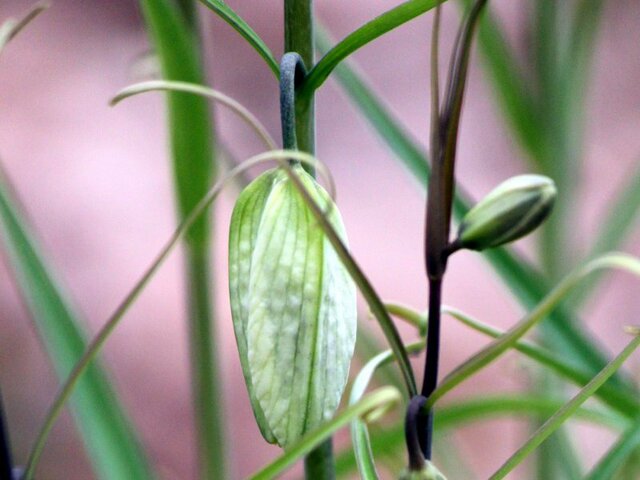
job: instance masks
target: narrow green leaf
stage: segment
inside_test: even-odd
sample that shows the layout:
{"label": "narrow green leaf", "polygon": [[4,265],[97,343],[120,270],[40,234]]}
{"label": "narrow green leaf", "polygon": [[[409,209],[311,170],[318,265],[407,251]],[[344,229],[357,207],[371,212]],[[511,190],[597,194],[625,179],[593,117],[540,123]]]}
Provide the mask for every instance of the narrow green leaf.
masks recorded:
{"label": "narrow green leaf", "polygon": [[[373,456],[368,430],[365,422],[356,417],[351,424],[351,433],[353,448],[361,478],[368,480],[377,480],[378,477]],[[349,406],[357,403],[363,396],[374,374],[378,369],[394,360],[393,351],[387,350],[378,354],[366,363],[358,374],[353,382],[349,398]],[[425,346],[425,341],[406,346],[407,353],[417,353],[423,350]]]}
{"label": "narrow green leaf", "polygon": [[577,269],[566,277],[528,314],[505,334],[463,363],[446,376],[430,397],[425,407],[431,406],[449,391],[492,362],[510,348],[514,347],[518,340],[543,319],[590,273],[605,268],[612,268],[625,270],[640,277],[640,260],[628,255],[619,253],[610,253],[597,258]]}
{"label": "narrow green leaf", "polygon": [[[337,68],[334,76],[363,116],[396,155],[394,158],[403,163],[418,181],[422,185],[426,188],[429,172],[427,157],[423,150],[384,106],[349,62],[343,62]],[[549,289],[547,280],[524,259],[512,250],[503,248],[487,250],[483,255],[487,259],[510,290],[525,308],[532,308],[542,299]],[[599,347],[598,344],[566,309],[560,308],[552,313],[549,327],[554,333],[556,343],[568,358],[594,374],[606,364],[606,356]],[[466,214],[472,203],[462,188],[458,185],[453,207],[454,218],[460,219]],[[633,390],[630,382],[623,381],[622,375],[614,375],[611,380],[617,387]],[[318,45],[321,51],[326,51],[330,42],[318,27]]]}
{"label": "narrow green leaf", "polygon": [[629,457],[640,447],[640,423],[636,423],[627,429],[623,434],[594,467],[585,478],[585,480],[608,480],[614,478],[614,476],[624,464]]}
{"label": "narrow green leaf", "polygon": [[300,95],[309,95],[320,87],[340,62],[360,48],[379,37],[405,23],[432,9],[447,0],[409,0],[380,15],[356,30],[347,36],[324,55],[310,71],[300,87]]}
{"label": "narrow green leaf", "polygon": [[[182,217],[186,216],[205,194],[215,173],[215,164],[213,160],[213,129],[207,100],[192,94],[170,91],[167,96],[170,138],[179,209]],[[196,41],[183,17],[169,0],[140,0],[151,38],[161,64],[164,79],[202,85],[205,81]],[[209,228],[207,219],[201,219],[194,227],[188,236],[189,242],[201,249],[208,248]]]}
{"label": "narrow green leaf", "polygon": [[[519,340],[513,348],[548,368],[552,371],[580,386],[586,385],[592,377],[587,373],[574,367],[557,354],[551,352],[546,349],[535,344],[524,340]],[[636,417],[640,407],[640,403],[635,395],[628,393],[624,390],[618,389],[611,384],[607,383],[596,392],[596,396],[604,403],[630,418]],[[448,307],[443,307],[443,312],[458,320],[477,331],[495,338],[499,338],[506,333],[481,322],[458,310]]]}
{"label": "narrow green leaf", "polygon": [[[187,289],[189,352],[192,399],[196,437],[198,472],[204,477],[225,476],[225,461],[224,420],[214,318],[210,244],[211,240],[211,224],[209,218],[202,216],[185,237],[185,265]],[[217,174],[217,163],[214,157],[213,127],[207,99],[188,93],[170,91],[167,95],[169,133],[175,193],[179,218],[185,218],[205,194]],[[140,0],[147,28],[165,80],[204,85],[205,79],[196,21],[186,17],[173,0]]]}
{"label": "narrow green leaf", "polygon": [[566,404],[539,428],[526,443],[503,464],[490,478],[490,480],[498,480],[503,478],[509,473],[518,465],[568,419],[587,400],[594,394],[615,371],[619,369],[626,360],[636,349],[640,344],[640,337],[636,331],[635,336],[622,351],[619,355],[615,358]]}
{"label": "narrow green leaf", "polygon": [[[73,310],[51,273],[30,231],[17,207],[6,179],[0,173],[0,234],[10,263],[23,296],[58,375],[62,379],[66,377],[85,349],[86,339],[83,322]],[[128,418],[119,402],[107,375],[100,364],[94,364],[80,384],[73,398],[73,413],[97,476],[105,480],[154,478]]]}
{"label": "narrow green leaf", "polygon": [[382,387],[368,395],[355,404],[348,407],[331,420],[322,424],[316,429],[310,432],[297,443],[289,448],[284,454],[252,476],[251,480],[270,480],[276,477],[296,461],[332,435],[339,429],[353,421],[355,418],[372,419],[378,418],[382,413],[387,411],[400,401],[402,397],[399,391],[392,387]]}
{"label": "narrow green leaf", "polygon": [[200,2],[213,11],[225,21],[244,38],[248,41],[248,42],[265,61],[277,78],[279,75],[279,63],[275,58],[271,51],[264,42],[254,30],[234,11],[224,2],[220,0],[200,0]]}
{"label": "narrow green leaf", "polygon": [[[565,401],[561,399],[544,396],[526,395],[495,395],[483,396],[442,405],[438,411],[435,427],[439,435],[462,426],[466,426],[474,422],[485,422],[504,417],[529,418],[536,416],[551,415],[564,405]],[[371,436],[371,449],[375,458],[402,452],[405,448],[404,425],[400,424],[392,427],[376,428]],[[617,430],[628,425],[626,419],[612,415],[607,411],[592,408],[580,407],[575,414],[575,418],[595,425]],[[338,476],[342,477],[350,474],[357,469],[357,465],[353,450],[349,448],[338,453],[336,457],[336,471]]]}
{"label": "narrow green leaf", "polygon": [[[580,386],[586,385],[590,380],[592,376],[584,371],[576,368],[571,364],[566,362],[563,357],[549,351],[545,348],[525,340],[518,340],[513,348],[546,367],[558,375]],[[618,389],[608,382],[595,393],[601,401],[629,418],[635,418],[640,408],[640,403],[635,395],[629,393],[624,390]],[[447,306],[442,306],[442,313],[448,315],[474,330],[494,338],[499,338],[506,333],[480,321],[461,311]],[[405,306],[396,304],[387,304],[386,307],[389,313],[410,323],[421,332],[425,332],[428,320],[427,316],[419,313]]]}

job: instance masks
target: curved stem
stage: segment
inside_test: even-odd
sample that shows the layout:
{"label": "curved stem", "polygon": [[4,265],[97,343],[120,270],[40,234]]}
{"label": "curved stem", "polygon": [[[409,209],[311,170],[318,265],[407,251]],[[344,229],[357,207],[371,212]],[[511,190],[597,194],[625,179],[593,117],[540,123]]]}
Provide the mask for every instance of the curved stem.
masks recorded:
{"label": "curved stem", "polygon": [[291,150],[298,150],[298,145],[296,127],[296,89],[303,79],[306,74],[306,69],[302,58],[297,52],[288,52],[283,57],[280,66],[280,98],[281,120],[282,136],[283,148]]}
{"label": "curved stem", "polygon": [[[408,451],[409,469],[412,471],[419,471],[423,469],[425,465],[425,458],[422,445],[420,427],[425,418],[422,408],[426,402],[426,398],[421,395],[416,395],[411,399],[407,409],[405,420],[405,439]],[[428,422],[430,417],[426,417]]]}

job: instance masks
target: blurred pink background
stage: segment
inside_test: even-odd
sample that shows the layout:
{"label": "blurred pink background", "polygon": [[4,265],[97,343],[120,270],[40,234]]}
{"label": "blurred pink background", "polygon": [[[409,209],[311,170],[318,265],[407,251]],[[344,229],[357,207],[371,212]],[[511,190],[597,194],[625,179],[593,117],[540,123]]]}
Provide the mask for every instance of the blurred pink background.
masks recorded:
{"label": "blurred pink background", "polygon": [[[0,58],[0,155],[59,278],[88,320],[90,330],[95,333],[167,239],[175,226],[162,94],[150,93],[111,109],[106,103],[115,92],[134,81],[133,68],[148,46],[135,0],[77,2],[58,0],[5,50]],[[424,193],[392,157],[332,81],[317,94],[318,156],[330,166],[338,184],[338,199],[354,253],[384,299],[403,302],[421,309],[427,304],[422,252]],[[161,270],[108,343],[103,356],[153,461],[166,478],[194,479],[193,427],[191,422],[181,260],[178,252]],[[640,28],[640,3],[630,0],[608,2],[602,32],[598,42],[587,112],[586,146],[579,201],[574,217],[576,249],[585,251],[610,199],[640,156]],[[22,464],[58,384],[4,262],[0,265],[0,380],[16,461]],[[366,47],[353,56],[372,85],[402,122],[423,144],[428,132],[428,38],[430,18],[419,18]],[[235,348],[226,291],[226,246],[229,215],[236,193],[230,188],[216,207],[216,298],[229,437],[228,449],[233,478],[244,478],[279,452],[262,441],[251,414]],[[528,169],[500,116],[476,55],[473,61],[459,152],[459,179],[478,199],[500,180]],[[247,105],[279,138],[278,95],[275,79],[260,58],[232,29],[202,8],[212,85]],[[503,329],[516,321],[522,311],[478,254],[462,254],[452,261],[445,287],[445,301]],[[584,318],[609,351],[618,351],[625,341],[621,326],[636,322],[640,306],[639,284],[624,276],[608,275]],[[493,421],[462,429],[454,437],[477,478],[487,478],[521,443],[527,430],[524,422]],[[42,461],[39,479],[91,479],[90,467],[68,414],[54,429]],[[388,0],[316,1],[317,15],[337,38],[400,2]],[[511,355],[461,387],[451,397],[525,387],[530,377],[519,356]],[[235,0],[229,2],[266,41],[278,57],[282,52],[282,1]],[[447,372],[486,342],[451,320],[443,326],[443,372]],[[227,111],[217,110],[219,136],[239,159],[258,152],[261,147],[250,131]],[[492,4],[508,28],[511,40],[524,59],[528,38],[521,25],[530,8],[524,0],[492,0]],[[613,439],[604,434],[579,443],[592,464]],[[0,5],[0,20],[22,13],[32,3],[26,0],[3,0]],[[445,8],[443,45],[450,47],[457,22],[457,8]],[[638,231],[625,244],[625,250],[640,255]],[[634,356],[626,367],[637,378],[640,357]],[[518,245],[532,255],[530,239]]]}

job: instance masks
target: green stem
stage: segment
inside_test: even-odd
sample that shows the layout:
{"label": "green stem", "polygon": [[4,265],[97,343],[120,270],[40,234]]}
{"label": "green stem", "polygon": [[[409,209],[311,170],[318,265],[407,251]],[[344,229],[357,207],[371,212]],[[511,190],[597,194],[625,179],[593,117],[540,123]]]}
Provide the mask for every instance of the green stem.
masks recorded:
{"label": "green stem", "polygon": [[[308,69],[313,67],[315,50],[313,20],[313,0],[285,0],[285,52],[294,52],[298,54]],[[297,149],[315,155],[315,126],[314,93],[310,91],[309,95],[296,95],[295,106],[296,128]],[[330,437],[305,457],[305,475],[307,479],[321,480],[335,479],[335,471],[332,441]]]}
{"label": "green stem", "polygon": [[181,12],[190,28],[195,35],[199,35],[198,24],[198,20],[195,0],[176,0],[177,7]]}
{"label": "green stem", "polygon": [[224,428],[219,412],[223,411],[221,399],[222,393],[216,350],[215,330],[211,322],[213,308],[211,298],[213,289],[210,279],[210,256],[207,250],[187,247],[186,268],[188,283],[189,333],[190,365],[192,384],[192,399],[197,439],[200,479],[220,478],[225,470]]}
{"label": "green stem", "polygon": [[[295,52],[299,54],[308,70],[313,67],[315,46],[314,41],[313,14],[313,0],[285,0],[285,52]],[[315,126],[314,103],[314,92],[303,95],[296,95],[296,131],[299,150],[315,154]]]}
{"label": "green stem", "polygon": [[[214,317],[210,300],[213,293],[210,270],[211,259],[209,252],[212,235],[208,218],[199,218],[185,237],[185,270],[187,290],[190,362],[193,410],[197,438],[198,470],[200,478],[226,478],[222,420],[222,411],[218,391],[218,363],[215,357],[213,334]],[[180,219],[184,219],[206,193],[217,174],[214,153],[214,133],[209,108],[205,99],[171,91],[168,95],[168,115],[176,200]],[[142,0],[141,2],[152,40],[161,65],[164,79],[201,84],[206,83],[194,0]]]}

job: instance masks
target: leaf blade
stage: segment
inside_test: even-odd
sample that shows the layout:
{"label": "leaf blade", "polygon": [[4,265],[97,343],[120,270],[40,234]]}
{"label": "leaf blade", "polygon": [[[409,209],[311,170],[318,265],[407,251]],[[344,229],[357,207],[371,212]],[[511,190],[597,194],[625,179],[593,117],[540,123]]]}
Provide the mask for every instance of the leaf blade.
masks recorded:
{"label": "leaf blade", "polygon": [[[55,280],[17,208],[7,181],[0,174],[0,233],[18,284],[59,378],[64,379],[82,354],[87,344],[81,319],[73,310],[65,295]],[[103,479],[129,478],[142,480],[154,477],[134,431],[130,428],[127,416],[119,402],[107,375],[100,364],[96,364],[88,372],[73,398],[73,413],[97,475]]]}

